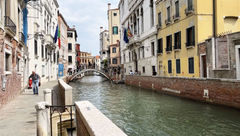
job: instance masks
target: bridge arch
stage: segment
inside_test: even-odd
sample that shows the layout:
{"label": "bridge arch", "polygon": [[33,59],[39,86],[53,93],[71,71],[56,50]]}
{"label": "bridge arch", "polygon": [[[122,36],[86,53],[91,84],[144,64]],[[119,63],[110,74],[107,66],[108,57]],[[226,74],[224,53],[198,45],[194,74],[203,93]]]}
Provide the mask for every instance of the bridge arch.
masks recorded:
{"label": "bridge arch", "polygon": [[87,72],[95,72],[100,74],[109,80],[111,80],[111,79],[108,75],[101,71],[94,69],[85,69],[73,75],[70,79],[70,81],[73,81],[74,80],[80,75]]}

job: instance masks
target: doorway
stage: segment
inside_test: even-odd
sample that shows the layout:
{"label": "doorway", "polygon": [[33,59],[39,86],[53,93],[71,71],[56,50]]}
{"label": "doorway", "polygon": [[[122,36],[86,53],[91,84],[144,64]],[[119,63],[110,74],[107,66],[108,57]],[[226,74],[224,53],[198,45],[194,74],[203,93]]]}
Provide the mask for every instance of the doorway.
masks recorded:
{"label": "doorway", "polygon": [[237,80],[240,80],[240,45],[238,45],[235,47],[236,55],[236,76]]}
{"label": "doorway", "polygon": [[206,58],[206,54],[201,54],[200,56],[201,58],[200,59],[201,73],[201,77],[203,78],[207,78],[207,64],[206,60],[207,62]]}

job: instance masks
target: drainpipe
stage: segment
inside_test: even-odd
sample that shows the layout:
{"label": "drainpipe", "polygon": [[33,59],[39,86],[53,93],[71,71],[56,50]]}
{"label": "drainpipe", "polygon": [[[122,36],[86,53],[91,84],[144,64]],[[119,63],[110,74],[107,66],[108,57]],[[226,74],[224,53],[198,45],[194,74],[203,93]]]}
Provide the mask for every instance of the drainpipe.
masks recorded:
{"label": "drainpipe", "polygon": [[212,56],[213,70],[217,69],[216,68],[216,38],[215,40],[216,36],[216,0],[213,0],[213,31],[212,46]]}
{"label": "drainpipe", "polygon": [[216,35],[216,0],[213,0],[213,36],[215,39]]}

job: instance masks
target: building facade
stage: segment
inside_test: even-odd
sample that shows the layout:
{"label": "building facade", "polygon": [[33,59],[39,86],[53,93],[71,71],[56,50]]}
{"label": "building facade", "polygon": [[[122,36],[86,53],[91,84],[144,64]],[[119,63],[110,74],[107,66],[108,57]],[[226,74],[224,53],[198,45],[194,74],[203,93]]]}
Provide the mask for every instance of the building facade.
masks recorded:
{"label": "building facade", "polygon": [[177,0],[156,0],[156,12],[158,35],[158,66],[159,76],[171,76],[194,77],[199,77],[204,74],[201,71],[201,66],[203,61],[200,61],[197,45],[202,43],[207,39],[211,38],[215,38],[217,35],[221,35],[222,33],[239,31],[239,21],[238,17],[239,9],[239,1],[237,0],[223,1],[225,0],[200,0],[202,1],[194,0],[183,0],[185,1]]}
{"label": "building facade", "polygon": [[58,22],[58,8],[59,6],[56,0],[51,0],[47,1],[45,0],[41,0],[39,1],[30,1],[27,7],[29,15],[28,22],[28,39],[27,43],[29,55],[29,62],[28,75],[29,77],[33,70],[34,71],[41,77],[41,82],[45,82],[57,79],[58,63],[56,56],[58,49],[57,45],[54,42],[54,37],[56,29]]}
{"label": "building facade", "polygon": [[129,1],[120,0],[119,5],[120,13],[121,37],[120,42],[121,62],[124,66],[124,71],[125,75],[129,75],[131,71],[136,74],[149,76],[157,74],[157,62],[156,33],[157,31],[155,25],[155,0],[127,0]]}
{"label": "building facade", "polygon": [[67,23],[64,18],[62,14],[60,12],[58,15],[58,23],[60,34],[60,41],[58,41],[59,49],[59,56],[58,60],[60,65],[63,65],[63,74],[61,74],[60,69],[59,74],[60,72],[59,76],[63,76],[67,75],[68,71],[68,36],[67,38],[68,27]]}
{"label": "building facade", "polygon": [[21,92],[23,85],[24,68],[26,67],[25,58],[24,58],[26,54],[24,54],[26,49],[26,37],[26,32],[24,36],[24,31],[27,23],[23,21],[23,16],[26,16],[26,12],[24,13],[26,9],[26,5],[27,3],[23,0],[0,0],[0,77],[0,106],[6,103],[12,99]]}
{"label": "building facade", "polygon": [[100,30],[100,52],[99,52],[100,54],[101,70],[106,69],[107,69],[107,67],[105,64],[106,67],[104,67],[104,64],[107,63],[108,59],[108,55],[107,51],[108,53],[109,38],[108,34],[108,30],[103,30],[103,27],[101,27]]}
{"label": "building facade", "polygon": [[77,69],[76,64],[76,45],[77,37],[77,33],[75,29],[76,28],[68,28],[67,36],[68,38],[68,71],[74,72]]}
{"label": "building facade", "polygon": [[81,51],[79,57],[78,56],[80,64],[80,68],[81,70],[84,69],[89,69],[94,68],[94,64],[95,66],[94,62],[94,58],[91,54],[91,53]]}
{"label": "building facade", "polygon": [[101,70],[101,67],[100,56],[99,57],[98,55],[94,57],[95,69],[97,70]]}
{"label": "building facade", "polygon": [[111,5],[109,2],[108,7],[108,21],[109,37],[108,54],[108,60],[109,72],[112,73],[118,70],[121,64],[120,61],[120,48],[119,44],[120,38],[120,17],[119,10],[118,8],[114,9],[111,9]]}

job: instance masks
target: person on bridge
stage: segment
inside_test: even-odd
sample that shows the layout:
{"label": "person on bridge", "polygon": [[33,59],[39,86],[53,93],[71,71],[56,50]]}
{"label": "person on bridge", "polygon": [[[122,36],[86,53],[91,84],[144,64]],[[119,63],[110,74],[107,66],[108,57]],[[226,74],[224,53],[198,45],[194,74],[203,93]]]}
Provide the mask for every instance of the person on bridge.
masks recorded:
{"label": "person on bridge", "polygon": [[38,95],[38,89],[40,85],[41,87],[41,80],[40,76],[33,71],[32,72],[32,73],[29,78],[30,79],[31,77],[33,84],[33,90],[34,96],[35,94]]}

